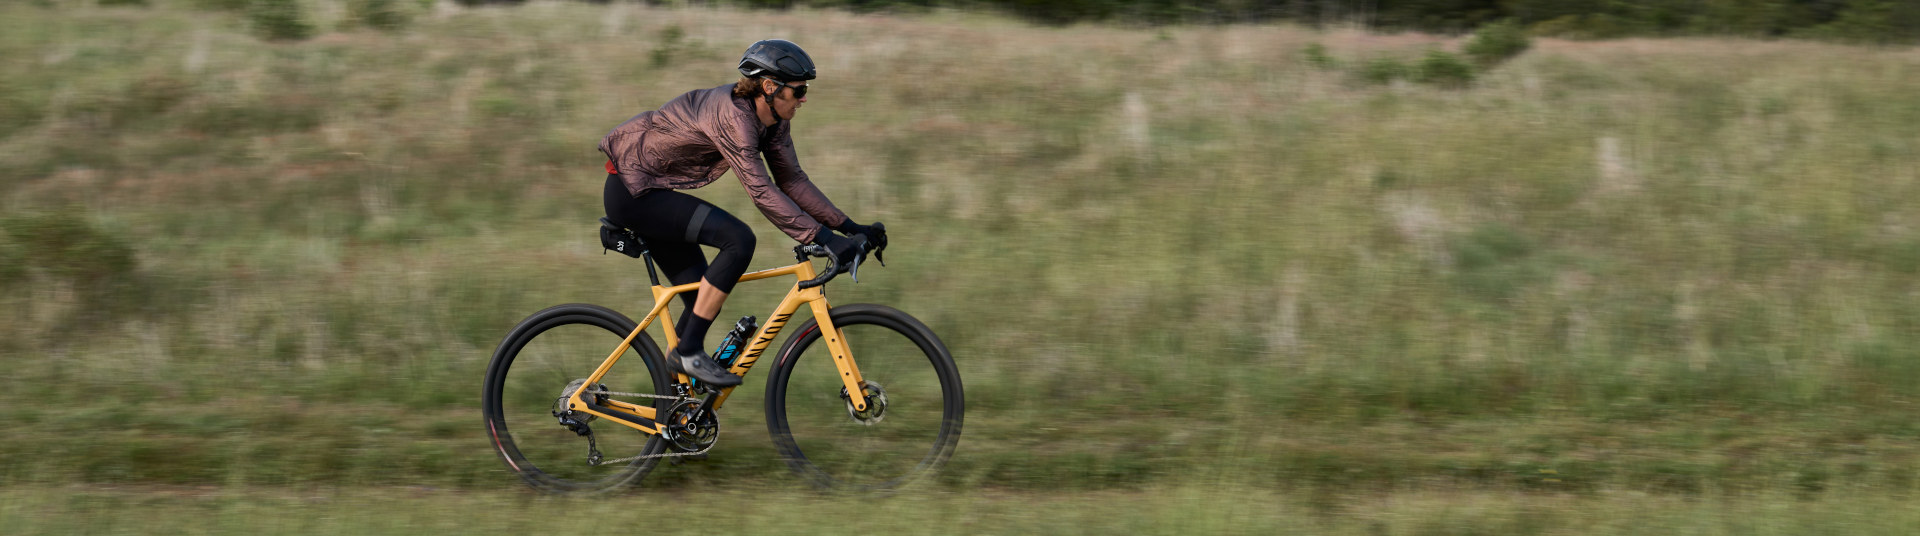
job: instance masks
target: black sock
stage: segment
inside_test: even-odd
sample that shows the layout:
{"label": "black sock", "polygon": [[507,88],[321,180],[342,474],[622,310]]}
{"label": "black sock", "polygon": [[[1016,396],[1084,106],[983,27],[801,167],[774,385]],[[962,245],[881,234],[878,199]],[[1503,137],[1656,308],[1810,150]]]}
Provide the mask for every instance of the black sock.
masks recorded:
{"label": "black sock", "polygon": [[685,323],[681,326],[680,339],[674,350],[683,356],[695,354],[704,350],[704,338],[714,319],[700,317],[696,314],[689,314]]}

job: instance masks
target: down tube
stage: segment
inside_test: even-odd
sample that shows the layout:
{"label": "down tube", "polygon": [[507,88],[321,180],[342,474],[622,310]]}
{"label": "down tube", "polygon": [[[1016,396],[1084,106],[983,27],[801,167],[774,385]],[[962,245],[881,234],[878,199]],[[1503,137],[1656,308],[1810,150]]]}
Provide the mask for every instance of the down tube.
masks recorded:
{"label": "down tube", "polygon": [[[768,320],[760,329],[748,347],[741,353],[741,357],[735,361],[729,371],[744,378],[747,373],[762,356],[800,307],[807,302],[823,299],[817,288],[802,291],[795,288],[782,300]],[[720,397],[714,401],[714,410],[721,409],[735,387],[729,387],[722,390]]]}

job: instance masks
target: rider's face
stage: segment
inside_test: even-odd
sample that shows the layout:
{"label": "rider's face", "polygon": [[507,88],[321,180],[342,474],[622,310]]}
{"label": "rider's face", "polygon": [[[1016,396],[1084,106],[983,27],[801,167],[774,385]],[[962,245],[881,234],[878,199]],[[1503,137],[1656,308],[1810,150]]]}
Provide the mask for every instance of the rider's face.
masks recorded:
{"label": "rider's face", "polygon": [[765,82],[777,91],[773,100],[772,110],[780,119],[791,120],[797,114],[797,110],[806,102],[805,94],[806,82],[791,82],[783,83],[771,81]]}

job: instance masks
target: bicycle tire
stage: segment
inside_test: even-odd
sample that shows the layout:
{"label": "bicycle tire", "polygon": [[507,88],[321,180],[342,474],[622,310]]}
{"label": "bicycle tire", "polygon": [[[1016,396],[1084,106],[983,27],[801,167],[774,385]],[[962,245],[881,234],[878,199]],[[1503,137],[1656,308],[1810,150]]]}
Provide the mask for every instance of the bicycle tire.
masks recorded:
{"label": "bicycle tire", "polygon": [[[921,322],[896,309],[871,303],[834,307],[828,312],[836,327],[847,340],[865,380],[880,384],[888,402],[880,418],[866,425],[852,415],[851,408],[841,396],[845,389],[815,320],[809,318],[782,347],[767,383],[765,401],[769,431],[786,464],[803,478],[821,487],[859,491],[894,489],[940,469],[956,449],[964,418],[964,393],[959,373],[945,344]],[[938,389],[937,398],[923,391]],[[937,400],[937,410],[926,407]]]}
{"label": "bicycle tire", "polygon": [[[570,381],[587,377],[636,326],[634,321],[611,309],[589,304],[565,304],[539,311],[520,322],[496,348],[487,372],[482,402],[488,437],[508,468],[536,490],[563,494],[608,492],[640,480],[656,466],[660,458],[642,458],[618,465],[589,466],[586,462],[589,440],[562,426],[550,412],[554,400],[565,393]],[[660,350],[646,333],[641,333],[628,346],[639,355],[626,354],[601,382],[613,391],[634,391],[669,395],[671,383]],[[607,459],[658,454],[666,448],[664,439],[600,418],[588,424]],[[663,411],[666,405],[659,398],[636,402]],[[636,385],[643,376],[651,385]]]}

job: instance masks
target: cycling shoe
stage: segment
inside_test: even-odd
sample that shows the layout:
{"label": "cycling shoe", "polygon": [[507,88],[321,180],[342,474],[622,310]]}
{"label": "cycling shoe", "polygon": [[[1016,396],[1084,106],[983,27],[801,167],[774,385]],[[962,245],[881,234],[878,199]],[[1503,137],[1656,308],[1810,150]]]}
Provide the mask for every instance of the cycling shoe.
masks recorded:
{"label": "cycling shoe", "polygon": [[683,356],[676,350],[671,350],[668,355],[666,361],[670,371],[687,375],[702,382],[718,387],[728,387],[740,385],[743,381],[741,377],[731,373],[715,362],[703,351]]}

